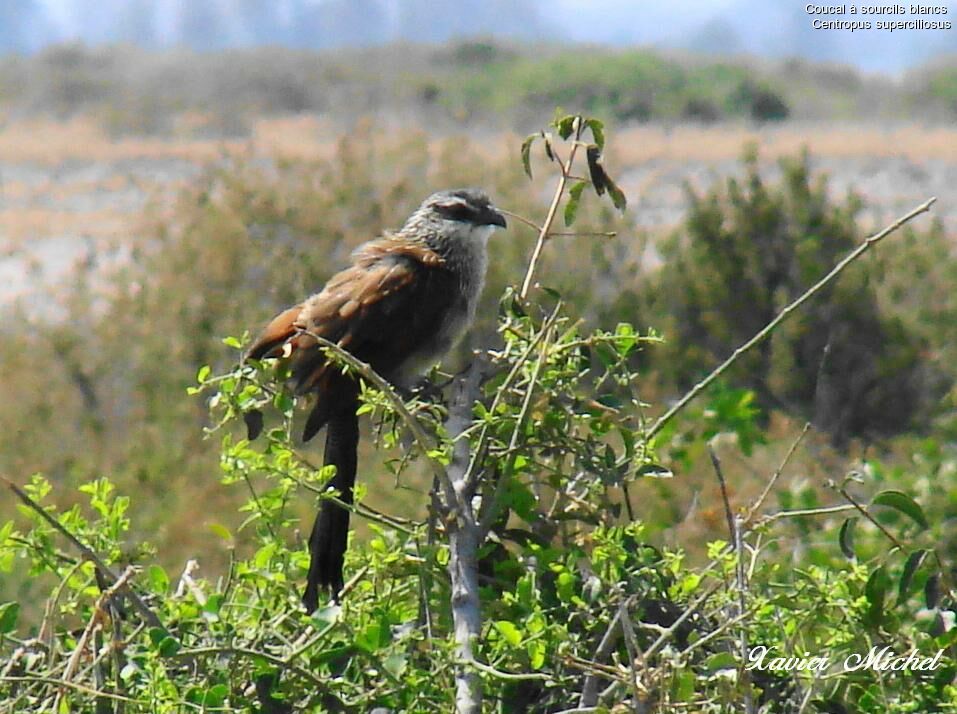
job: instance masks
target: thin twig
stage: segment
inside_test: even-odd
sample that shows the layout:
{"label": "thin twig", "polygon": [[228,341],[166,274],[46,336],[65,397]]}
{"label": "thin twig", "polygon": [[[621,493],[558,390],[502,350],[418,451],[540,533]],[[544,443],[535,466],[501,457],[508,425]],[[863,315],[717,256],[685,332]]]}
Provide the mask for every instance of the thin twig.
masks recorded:
{"label": "thin twig", "polygon": [[850,494],[844,486],[835,486],[834,488],[850,503],[853,508],[879,529],[884,536],[894,544],[899,550],[904,551],[905,549],[898,539],[891,533]]}
{"label": "thin twig", "polygon": [[324,692],[328,690],[327,682],[311,672],[279,657],[264,651],[238,647],[218,647],[212,646],[208,647],[181,650],[171,655],[170,658],[181,659],[192,659],[209,656],[240,656],[254,660],[261,659],[285,669],[312,683],[318,690]]}
{"label": "thin twig", "polygon": [[748,526],[757,510],[761,508],[775,484],[792,457],[797,448],[809,430],[811,423],[807,421],[802,430],[796,439],[792,443],[781,463],[775,471],[757,500],[749,507],[744,519],[745,526]]}
{"label": "thin twig", "polygon": [[929,210],[931,206],[937,199],[932,197],[862,243],[808,290],[787,306],[770,322],[749,340],[738,348],[720,365],[697,384],[651,426],[647,433],[647,438],[653,437],[678,413],[700,394],[746,353],[769,337],[777,327],[807,301],[818,293],[875,244],[901,227],[917,216]]}
{"label": "thin twig", "polygon": [[478,661],[472,658],[468,664],[484,674],[507,681],[540,681],[550,682],[554,679],[547,674],[541,673],[513,673],[502,671]]}
{"label": "thin twig", "polygon": [[[540,330],[529,343],[523,353],[515,363],[493,399],[492,404],[488,410],[490,414],[496,414],[500,403],[505,397],[523,367],[548,331],[558,318],[563,303],[559,301],[555,308],[543,324]],[[484,457],[490,425],[486,422],[483,426],[466,475],[467,484],[472,488],[477,477],[478,465]]]}
{"label": "thin twig", "polygon": [[783,510],[763,517],[757,522],[753,528],[748,529],[749,532],[778,520],[790,518],[807,517],[822,515],[830,515],[854,510],[856,506],[850,505],[831,506],[803,509]]}
{"label": "thin twig", "polygon": [[614,238],[618,235],[616,231],[554,231],[549,234],[552,237],[593,237]]}
{"label": "thin twig", "polygon": [[538,232],[541,232],[541,226],[520,214],[504,209],[500,208],[498,210],[509,217],[515,219]]}
{"label": "thin twig", "polygon": [[[114,583],[118,582],[120,578],[94,551],[83,543],[10,479],[0,474],[0,478],[8,487],[22,502],[39,515],[50,525],[73,544],[85,558],[94,563],[97,568]],[[124,583],[124,589],[129,595],[134,606],[149,624],[157,628],[165,629],[160,619],[145,603],[135,591],[129,583]]]}
{"label": "thin twig", "polygon": [[[483,503],[483,512],[480,519],[481,533],[483,537],[493,523],[498,512],[498,505],[512,475],[517,454],[516,448],[518,444],[519,435],[523,432],[530,412],[532,397],[545,362],[549,346],[548,337],[551,333],[553,322],[549,322],[547,327],[543,328],[543,339],[541,343],[541,351],[532,375],[527,385],[521,408],[508,447],[508,456],[495,490],[487,505]],[[557,315],[558,307],[553,314]]]}
{"label": "thin twig", "polygon": [[722,584],[720,583],[714,583],[696,598],[692,602],[684,611],[655,641],[645,652],[646,659],[652,657],[690,616],[709,598],[716,592]]}
{"label": "thin twig", "polygon": [[[60,681],[60,688],[54,701],[53,711],[60,711],[62,699],[64,695],[64,688],[69,686],[89,641],[92,636],[95,644],[98,638],[93,635],[102,630],[104,619],[108,616],[107,606],[118,591],[126,586],[136,571],[133,566],[128,566],[116,581],[107,589],[102,592],[95,603],[91,616],[68,660]],[[99,692],[105,689],[98,656],[94,661],[94,679],[96,683],[95,689]],[[103,701],[102,695],[97,695],[97,702]],[[94,652],[98,651],[99,646],[94,646]]]}
{"label": "thin twig", "polygon": [[540,231],[520,292],[520,299],[525,300],[530,289],[535,272],[545,244],[549,236],[551,228],[557,214],[557,211],[566,187],[579,143],[577,140],[581,135],[583,124],[580,117],[576,117],[575,124],[576,140],[572,145],[567,162],[558,161],[561,171],[553,198]]}
{"label": "thin twig", "polygon": [[21,676],[0,676],[0,682],[7,683],[40,683],[67,687],[82,693],[97,697],[110,699],[135,704],[144,705],[143,701],[115,694],[110,692],[97,690],[74,682],[64,682],[59,679],[52,677],[36,675],[25,675]]}
{"label": "thin twig", "polygon": [[720,461],[711,443],[708,443],[708,450],[711,461],[718,480],[729,531],[729,541],[735,544],[735,531],[734,516],[732,513],[725,480]]}
{"label": "thin twig", "polygon": [[643,664],[643,658],[640,652],[625,601],[620,601],[619,606],[620,621],[629,657],[629,670],[634,699],[632,704],[635,712],[638,713],[642,697],[636,667],[636,663],[641,659]]}
{"label": "thin twig", "polygon": [[[621,613],[620,608],[614,614],[593,656],[593,660],[600,661],[609,657],[616,645],[621,631],[620,623]],[[594,673],[590,673],[585,680],[580,698],[580,707],[592,707],[598,704],[598,688],[599,676]]]}

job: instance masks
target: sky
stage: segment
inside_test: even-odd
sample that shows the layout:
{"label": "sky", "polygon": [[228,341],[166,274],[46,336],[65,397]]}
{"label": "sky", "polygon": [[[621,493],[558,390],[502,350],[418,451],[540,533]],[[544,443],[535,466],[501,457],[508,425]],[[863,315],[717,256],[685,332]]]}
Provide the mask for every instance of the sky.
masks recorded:
{"label": "sky", "polygon": [[[956,27],[949,30],[868,30],[860,31],[813,29],[813,19],[851,19],[851,15],[817,15],[806,11],[807,3],[800,0],[548,0],[462,0],[368,0],[382,5],[385,28],[380,24],[377,37],[363,38],[360,30],[349,33],[349,42],[371,43],[399,37],[416,40],[416,23],[403,30],[394,24],[401,5],[414,6],[419,13],[445,18],[447,35],[460,36],[476,7],[495,5],[502,18],[498,26],[486,22],[477,26],[479,34],[534,35],[541,38],[629,46],[638,45],[708,52],[712,54],[748,54],[771,58],[796,57],[847,64],[868,72],[899,74],[913,67],[951,55],[957,64],[957,0],[923,0],[947,8],[947,15],[919,16],[925,20],[947,20]],[[53,40],[80,39],[92,44],[115,38],[117,17],[129,17],[136,7],[151,7],[155,13],[154,22],[161,46],[177,44],[177,20],[184,7],[208,6],[218,8],[224,27],[220,35],[222,43],[256,41],[237,32],[234,6],[242,0],[39,0],[0,0],[0,3],[35,2],[46,12],[46,39],[35,38],[32,48]],[[300,8],[350,2],[356,0],[274,0],[266,6],[275,8],[280,23],[289,23],[295,2]],[[516,14],[509,25],[509,8],[522,5],[538,15],[539,22],[529,24]],[[914,19],[918,17],[879,15],[868,19]],[[842,0],[822,0],[819,4],[850,4]],[[890,4],[876,0],[862,5]],[[455,18],[457,8],[462,8],[461,18]]]}

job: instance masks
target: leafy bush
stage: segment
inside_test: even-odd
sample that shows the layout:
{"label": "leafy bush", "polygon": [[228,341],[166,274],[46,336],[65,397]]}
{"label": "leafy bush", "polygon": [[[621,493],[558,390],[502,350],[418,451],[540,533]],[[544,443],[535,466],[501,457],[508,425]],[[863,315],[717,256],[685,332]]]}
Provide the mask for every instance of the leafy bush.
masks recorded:
{"label": "leafy bush", "polygon": [[[0,401],[18,408],[0,410],[0,472],[15,474],[45,473],[56,485],[61,507],[72,505],[74,486],[108,473],[122,491],[142,494],[132,505],[134,538],[154,541],[165,566],[174,567],[189,553],[209,545],[209,533],[194,524],[236,511],[240,495],[217,488],[215,454],[200,441],[208,416],[200,403],[180,397],[194,381],[198,364],[210,363],[217,371],[230,367],[220,337],[258,328],[279,306],[292,304],[319,287],[345,263],[352,248],[388,227],[398,227],[428,191],[451,186],[484,186],[501,206],[532,213],[543,201],[515,161],[487,158],[488,150],[460,136],[431,144],[421,132],[388,133],[362,123],[344,137],[329,159],[262,162],[242,155],[225,157],[209,166],[171,201],[148,207],[132,241],[116,247],[122,259],[92,280],[81,274],[51,300],[59,320],[51,321],[27,304],[4,320],[5,338],[0,344],[0,362],[13,378],[0,381]],[[547,251],[543,261],[550,286],[566,292],[594,321],[589,286],[607,280],[623,245],[600,236],[577,242],[562,235],[563,250]],[[472,347],[495,342],[497,298],[531,250],[532,231],[515,222],[508,235],[493,240],[488,285],[470,338],[448,362],[459,365]],[[585,197],[577,216],[583,230],[610,230],[616,220],[612,208]],[[420,510],[405,490],[390,500],[407,517]],[[226,552],[213,549],[208,565],[226,564]],[[12,505],[0,499],[0,517],[10,516]]]}
{"label": "leafy bush", "polygon": [[[829,199],[826,178],[812,179],[807,155],[781,161],[781,184],[770,187],[759,172],[754,150],[745,155],[745,176],[700,195],[689,189],[690,211],[684,228],[662,247],[666,265],[647,294],[654,317],[670,340],[658,364],[669,378],[686,387],[727,356],[824,275],[834,263],[863,239],[856,220],[863,204],[853,194],[837,205]],[[898,316],[881,307],[875,287],[882,278],[873,264],[855,267],[853,272],[826,289],[823,295],[752,354],[741,359],[734,372],[735,382],[754,390],[764,406],[803,414],[840,443],[855,435],[884,435],[901,432],[919,418],[924,420],[940,392],[942,377],[922,358],[927,342]]]}
{"label": "leafy bush", "polygon": [[[177,580],[130,529],[131,500],[103,478],[82,486],[88,504],[59,510],[51,501],[51,483],[36,475],[24,489],[2,479],[21,503],[21,521],[0,526],[0,572],[30,575],[43,590],[44,612],[30,616],[18,601],[0,605],[1,711],[370,711],[379,706],[394,711],[478,711],[482,697],[497,711],[609,710],[621,705],[653,711],[751,709],[886,712],[929,711],[957,705],[953,582],[941,521],[931,519],[909,493],[880,487],[892,476],[877,462],[827,486],[834,498],[822,504],[814,491],[781,487],[776,478],[788,466],[789,453],[756,499],[725,507],[729,540],[711,539],[704,563],[691,563],[682,548],[653,546],[628,494],[639,482],[671,475],[661,461],[677,433],[647,420],[633,357],[658,341],[623,322],[613,329],[589,328],[553,289],[533,291],[536,263],[531,262],[521,291],[506,288],[495,313],[499,343],[459,378],[450,403],[399,399],[393,390],[335,350],[330,354],[363,379],[363,412],[370,415],[390,472],[406,486],[412,462],[426,465],[437,481],[427,519],[408,518],[370,508],[361,488],[354,509],[374,534],[366,543],[353,543],[347,566],[352,575],[342,599],[307,616],[300,610],[297,586],[307,565],[293,500],[337,497],[323,488],[331,474],[313,467],[292,441],[295,400],[274,378],[271,364],[251,361],[218,374],[202,366],[193,392],[210,396],[210,433],[219,437],[221,481],[245,494],[240,526],[213,525],[231,553],[223,572],[189,563]],[[587,144],[591,180],[573,189],[573,150],[562,145],[556,201],[572,224],[585,187],[604,190],[620,206],[623,199],[597,160],[603,143],[600,123],[568,117],[554,127],[559,136]],[[739,435],[757,433],[749,395],[725,387],[705,406],[700,439],[731,429]],[[938,669],[885,672],[842,667],[843,659],[884,649],[934,659]],[[833,662],[824,677],[807,671],[746,669],[765,647],[770,658],[821,654]],[[207,279],[227,296],[235,272],[250,269],[235,256],[212,267]],[[259,443],[243,438],[242,415],[253,409],[265,410],[267,427]],[[954,455],[927,445],[922,466],[953,471]],[[548,142],[551,157],[558,139],[542,133],[527,143]],[[478,623],[461,620],[466,607],[478,608]],[[554,227],[546,220],[540,246]],[[781,507],[766,504],[773,491]],[[714,465],[724,490],[720,460]]]}

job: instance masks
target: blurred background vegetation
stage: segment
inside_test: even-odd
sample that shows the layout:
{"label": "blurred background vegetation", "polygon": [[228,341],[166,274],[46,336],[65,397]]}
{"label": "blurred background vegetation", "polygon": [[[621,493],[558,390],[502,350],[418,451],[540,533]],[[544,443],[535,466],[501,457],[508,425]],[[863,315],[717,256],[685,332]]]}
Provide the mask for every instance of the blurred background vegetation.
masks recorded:
{"label": "blurred background vegetation", "polygon": [[[75,486],[104,474],[133,496],[131,542],[148,537],[171,572],[194,556],[214,573],[229,557],[210,525],[239,523],[239,495],[220,486],[216,444],[203,440],[207,406],[185,394],[201,364],[227,369],[233,356],[221,338],[256,331],[275,311],[321,286],[360,242],[399,224],[431,189],[459,185],[485,186],[500,206],[540,221],[548,200],[526,180],[517,155],[523,134],[546,123],[557,106],[605,118],[616,138],[605,161],[628,194],[631,208],[625,219],[586,196],[578,229],[617,236],[562,236],[547,250],[540,275],[590,327],[612,328],[621,320],[658,331],[665,341],[634,356],[650,414],[659,413],[872,231],[933,193],[940,194],[936,220],[924,219],[879,247],[734,372],[664,438],[675,479],[639,482],[633,495],[651,538],[698,550],[725,527],[701,435],[725,434],[734,500],[754,497],[806,420],[814,424],[779,498],[793,504],[817,504],[825,479],[867,466],[873,479],[910,492],[943,524],[957,514],[954,464],[957,303],[953,187],[957,178],[957,69],[940,58],[893,76],[803,59],[691,53],[686,49],[566,44],[545,31],[519,37],[462,39],[437,44],[309,45],[276,35],[265,47],[221,38],[217,51],[143,37],[135,45],[57,44],[43,48],[17,47],[0,1],[0,22],[14,51],[0,57],[0,310],[0,470],[19,480],[38,470],[52,478],[60,504],[73,503]],[[449,366],[462,365],[471,347],[496,345],[494,318],[503,288],[520,280],[535,234],[517,221],[497,239],[480,321]],[[426,498],[412,489],[397,489],[371,453],[363,454],[362,480],[370,485],[369,502],[399,515],[423,511]],[[2,574],[4,590],[26,599],[32,584],[16,574]],[[355,9],[336,3],[343,27],[356,27]],[[194,17],[197,36],[224,25]],[[411,2],[405,21],[421,27]],[[4,500],[0,519],[14,511]]]}
{"label": "blurred background vegetation", "polygon": [[81,115],[93,116],[112,135],[246,136],[257,118],[306,113],[321,114],[349,122],[373,112],[392,124],[423,122],[446,131],[468,127],[533,129],[558,106],[573,107],[620,122],[683,121],[708,124],[728,120],[847,120],[860,117],[900,121],[914,117],[945,122],[957,118],[957,71],[951,62],[937,62],[913,69],[902,81],[879,75],[863,75],[848,67],[812,63],[802,59],[776,61],[737,57],[720,58],[669,51],[480,40],[466,40],[443,46],[406,45],[314,51],[277,47],[234,48],[211,53],[183,48],[155,51],[129,46],[54,45],[34,55],[0,56],[0,111],[12,119],[40,115],[64,119]]}

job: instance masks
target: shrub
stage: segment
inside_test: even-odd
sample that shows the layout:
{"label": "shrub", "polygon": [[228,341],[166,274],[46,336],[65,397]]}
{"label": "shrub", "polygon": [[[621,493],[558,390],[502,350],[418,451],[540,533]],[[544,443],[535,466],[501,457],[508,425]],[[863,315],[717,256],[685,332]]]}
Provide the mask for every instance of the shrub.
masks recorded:
{"label": "shrub", "polygon": [[[652,546],[628,496],[629,483],[670,475],[655,449],[662,431],[648,425],[631,356],[656,341],[623,322],[612,329],[588,328],[555,290],[531,291],[534,262],[520,291],[505,289],[497,313],[498,346],[484,351],[482,366],[457,377],[451,403],[401,400],[390,387],[334,349],[331,356],[364,380],[362,399],[398,482],[412,461],[427,463],[437,482],[428,519],[408,519],[368,508],[361,490],[353,508],[375,534],[348,554],[351,579],[342,598],[307,617],[299,608],[296,587],[307,565],[291,503],[306,493],[328,500],[328,469],[315,469],[292,441],[295,398],[275,380],[272,365],[250,361],[217,374],[201,366],[193,393],[208,393],[223,482],[247,494],[239,527],[212,526],[234,553],[219,578],[188,564],[177,581],[130,534],[130,500],[104,478],[83,485],[85,504],[59,511],[50,501],[51,483],[37,475],[23,488],[1,479],[21,503],[21,523],[0,525],[0,571],[27,573],[42,584],[47,605],[39,626],[23,620],[19,602],[0,604],[0,694],[11,711],[323,711],[480,711],[483,696],[499,712],[538,712],[623,705],[660,711],[722,712],[749,706],[769,712],[793,712],[812,699],[822,711],[924,712],[956,704],[952,583],[939,543],[943,531],[908,493],[888,489],[864,500],[850,477],[830,486],[839,503],[819,504],[812,493],[777,490],[782,508],[764,511],[777,474],[757,499],[725,507],[730,541],[712,539],[703,565],[689,564],[681,548]],[[602,139],[601,124],[570,117],[557,122],[556,133],[582,143],[590,127],[590,180],[567,186],[574,173],[570,157],[555,195],[571,225],[584,189],[606,190],[620,209],[624,200],[596,160]],[[843,660],[884,649],[936,660],[940,669],[885,672],[841,667]],[[832,662],[825,678],[808,672],[747,670],[764,648],[774,657],[818,653]],[[754,429],[746,398],[725,390],[706,410],[736,419],[739,433]],[[253,409],[266,410],[267,427],[258,443],[244,438],[238,422]],[[828,540],[806,537],[847,513],[855,514]],[[226,288],[238,262],[225,261],[208,278]],[[953,457],[928,447],[923,455],[941,467]],[[478,622],[462,621],[464,607],[479,607]],[[875,463],[870,486],[886,479]]]}
{"label": "shrub", "polygon": [[[700,195],[688,188],[690,211],[684,227],[662,247],[666,265],[646,294],[657,323],[664,326],[669,345],[657,363],[670,379],[688,387],[755,333],[827,272],[828,268],[862,239],[856,220],[862,206],[853,194],[837,205],[829,200],[826,178],[812,179],[807,155],[781,161],[781,183],[770,186],[759,173],[754,151],[745,157],[745,176]],[[908,428],[916,418],[925,419],[941,383],[921,356],[927,343],[897,316],[881,309],[874,286],[879,279],[873,265],[856,267],[758,350],[740,361],[734,373],[736,382],[756,391],[762,405],[802,414],[841,443],[851,436],[893,434]]]}
{"label": "shrub", "polygon": [[755,83],[752,79],[747,79],[740,84],[732,99],[733,103],[741,105],[751,118],[757,121],[779,121],[787,118],[790,114],[790,109],[780,94],[768,87]]}

